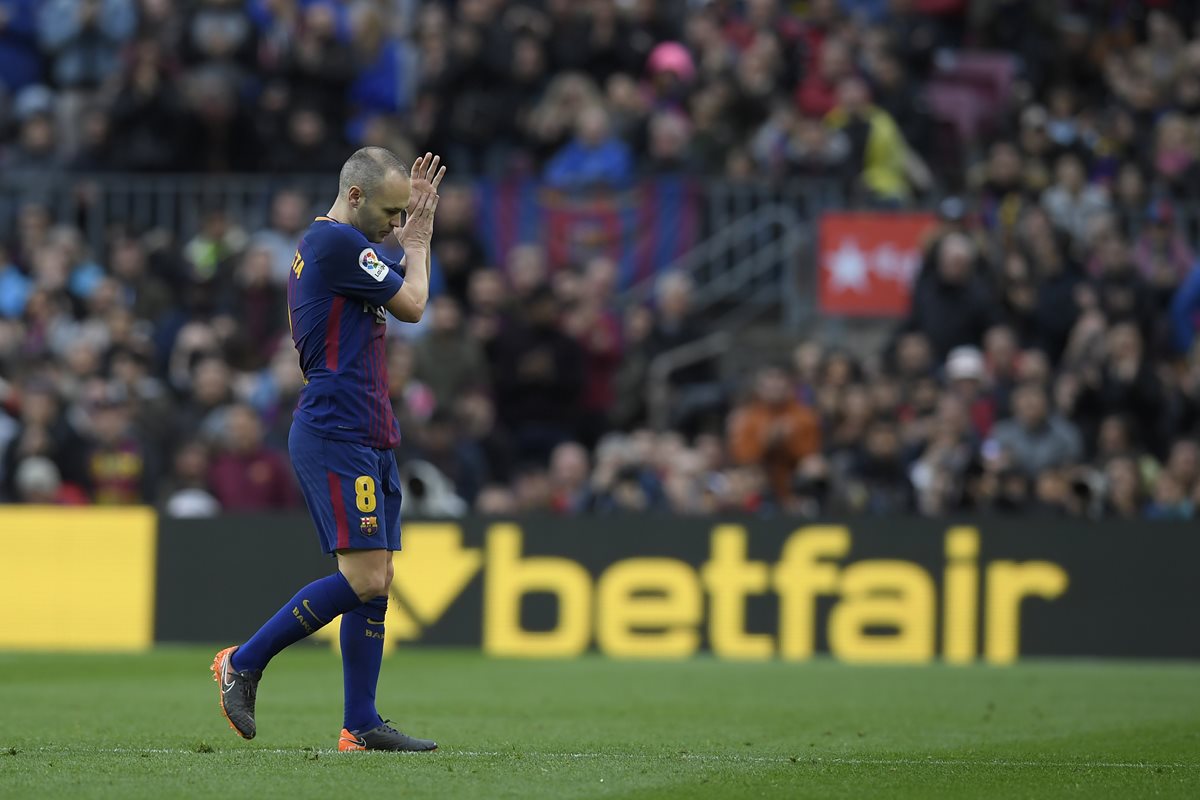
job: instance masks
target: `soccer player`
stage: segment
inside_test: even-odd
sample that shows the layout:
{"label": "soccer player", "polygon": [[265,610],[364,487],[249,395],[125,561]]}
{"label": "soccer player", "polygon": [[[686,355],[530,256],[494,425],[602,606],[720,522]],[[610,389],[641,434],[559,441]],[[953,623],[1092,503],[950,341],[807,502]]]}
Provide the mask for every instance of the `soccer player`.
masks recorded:
{"label": "soccer player", "polygon": [[[393,577],[392,552],[400,549],[400,482],[393,450],[401,436],[389,399],[385,347],[386,311],[405,322],[419,322],[428,299],[431,236],[438,199],[437,189],[446,171],[437,155],[418,157],[410,174],[394,154],[384,148],[370,147],[356,151],[340,169],[338,198],[326,216],[318,217],[305,233],[292,264],[288,288],[289,321],[305,379],[289,436],[289,453],[325,553],[337,555],[337,571],[302,588],[244,644],[223,649],[215,657],[211,668],[219,688],[221,709],[233,729],[246,740],[256,736],[255,700],[263,670],[274,656],[342,614],[340,637],[344,678],[344,723],[338,750],[433,751],[437,744],[396,731],[376,712],[375,695],[381,665],[388,591]],[[403,248],[405,258],[395,264],[371,247],[393,233]]]}

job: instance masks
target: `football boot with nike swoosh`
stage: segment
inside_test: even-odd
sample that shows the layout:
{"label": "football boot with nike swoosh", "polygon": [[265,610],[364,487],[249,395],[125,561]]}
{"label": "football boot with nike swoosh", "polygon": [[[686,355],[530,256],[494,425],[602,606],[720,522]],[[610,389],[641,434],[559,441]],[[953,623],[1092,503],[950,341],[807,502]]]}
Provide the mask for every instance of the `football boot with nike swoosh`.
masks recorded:
{"label": "football boot with nike swoosh", "polygon": [[438,749],[435,741],[412,737],[398,731],[389,724],[391,720],[385,720],[381,725],[372,729],[352,732],[344,728],[339,738],[338,750],[343,752],[352,751],[372,750],[402,752],[429,752]]}
{"label": "football boot with nike swoosh", "polygon": [[261,670],[251,670],[235,671],[231,663],[231,657],[238,647],[234,646],[223,649],[217,653],[212,662],[211,669],[214,679],[218,683],[220,707],[224,716],[236,733],[246,740],[252,739],[256,736],[255,707],[257,688],[262,675]]}

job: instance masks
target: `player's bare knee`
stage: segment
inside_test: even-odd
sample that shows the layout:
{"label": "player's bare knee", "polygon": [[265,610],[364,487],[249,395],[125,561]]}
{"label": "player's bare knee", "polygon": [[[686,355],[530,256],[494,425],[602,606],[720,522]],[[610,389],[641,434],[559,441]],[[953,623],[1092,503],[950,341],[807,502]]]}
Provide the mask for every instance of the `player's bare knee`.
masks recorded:
{"label": "player's bare knee", "polygon": [[359,598],[365,602],[382,594],[386,594],[390,585],[391,554],[385,550],[372,550],[370,551],[347,551],[339,552],[339,569]]}
{"label": "player's bare knee", "polygon": [[368,595],[363,598],[364,602],[388,593],[390,586],[390,570],[385,569],[374,576],[375,580]]}
{"label": "player's bare knee", "polygon": [[364,602],[387,592],[389,584],[386,569],[373,570],[356,570],[349,573],[344,573],[348,582],[359,598]]}

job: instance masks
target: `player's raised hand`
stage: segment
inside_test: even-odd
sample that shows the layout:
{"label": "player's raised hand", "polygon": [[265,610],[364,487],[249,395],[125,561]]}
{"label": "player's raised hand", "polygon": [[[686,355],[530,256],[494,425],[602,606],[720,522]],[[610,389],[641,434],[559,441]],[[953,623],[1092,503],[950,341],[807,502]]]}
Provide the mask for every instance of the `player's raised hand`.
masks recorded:
{"label": "player's raised hand", "polygon": [[415,208],[421,192],[431,192],[436,195],[437,190],[445,175],[446,171],[445,165],[439,168],[440,156],[428,152],[423,156],[418,157],[413,165],[410,175],[412,189],[408,210],[410,215]]}
{"label": "player's raised hand", "polygon": [[435,191],[414,191],[415,202],[410,202],[407,218],[404,225],[397,233],[397,238],[401,245],[407,251],[418,248],[428,251],[432,235],[434,217],[439,198]]}
{"label": "player's raised hand", "polygon": [[434,217],[439,199],[437,189],[445,175],[446,169],[443,165],[439,169],[440,157],[429,152],[415,160],[410,176],[411,192],[404,226],[396,232],[397,239],[406,250],[416,247],[428,248],[432,234]]}

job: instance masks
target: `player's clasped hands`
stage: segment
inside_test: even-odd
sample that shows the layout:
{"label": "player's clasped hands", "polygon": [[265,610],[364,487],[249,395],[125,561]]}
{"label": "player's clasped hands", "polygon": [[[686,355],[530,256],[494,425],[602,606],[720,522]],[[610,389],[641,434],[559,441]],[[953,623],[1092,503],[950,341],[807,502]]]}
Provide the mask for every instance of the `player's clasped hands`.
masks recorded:
{"label": "player's clasped hands", "polygon": [[439,199],[437,190],[446,172],[445,166],[440,166],[440,156],[427,152],[424,156],[418,157],[414,163],[411,172],[411,192],[404,226],[397,231],[397,238],[406,251],[415,247],[428,249],[431,240],[434,218]]}

